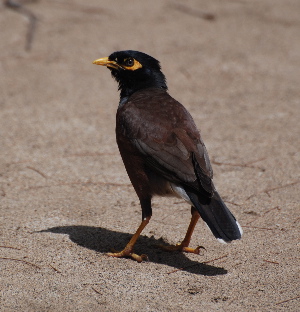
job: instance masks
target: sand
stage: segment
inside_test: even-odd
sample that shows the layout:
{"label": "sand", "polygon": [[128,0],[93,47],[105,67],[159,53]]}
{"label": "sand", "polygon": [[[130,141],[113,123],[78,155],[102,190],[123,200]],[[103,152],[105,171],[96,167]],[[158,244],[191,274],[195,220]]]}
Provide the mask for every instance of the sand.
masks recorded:
{"label": "sand", "polygon": [[[299,283],[300,121],[300,39],[299,0],[223,1],[114,1],[40,1],[24,3],[23,10],[15,11],[2,4],[0,11],[0,93],[0,216],[1,230],[0,249],[1,311],[266,311],[299,311],[300,302]],[[130,259],[116,259],[105,255],[111,248],[122,249],[141,221],[140,205],[122,163],[115,140],[115,115],[119,98],[116,85],[107,69],[91,63],[97,58],[107,56],[114,51],[125,49],[143,51],[159,59],[167,79],[170,94],[186,106],[193,116],[205,142],[213,165],[215,183],[220,193],[243,227],[244,233],[242,240],[225,245],[218,243],[201,220],[196,229],[190,246],[203,245],[206,249],[201,255],[170,253],[154,248],[157,243],[174,244],[183,239],[190,217],[190,206],[177,198],[155,198],[153,205],[153,217],[136,245],[136,252],[148,254],[149,262],[138,263]],[[34,25],[31,41],[27,42],[29,25]]]}

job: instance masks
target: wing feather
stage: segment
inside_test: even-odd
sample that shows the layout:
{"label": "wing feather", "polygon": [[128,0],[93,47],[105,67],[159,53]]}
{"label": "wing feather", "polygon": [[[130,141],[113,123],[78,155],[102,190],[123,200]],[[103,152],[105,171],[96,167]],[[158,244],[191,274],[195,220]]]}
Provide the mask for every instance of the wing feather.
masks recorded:
{"label": "wing feather", "polygon": [[[127,135],[137,150],[145,156],[147,165],[170,181],[176,183],[182,183],[191,188],[199,191],[202,187],[208,194],[212,195],[214,191],[212,180],[213,173],[207,152],[203,142],[191,116],[183,106],[164,91],[163,95],[153,92],[145,100],[145,94],[142,92],[133,96],[125,106],[122,115],[122,122]],[[163,107],[164,116],[160,114],[162,105]]]}

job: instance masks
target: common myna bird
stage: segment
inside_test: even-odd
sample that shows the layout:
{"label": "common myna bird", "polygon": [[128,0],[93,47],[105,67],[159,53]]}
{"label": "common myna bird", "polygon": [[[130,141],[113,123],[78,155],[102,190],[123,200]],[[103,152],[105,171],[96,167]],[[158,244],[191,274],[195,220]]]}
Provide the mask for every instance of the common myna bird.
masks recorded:
{"label": "common myna bird", "polygon": [[164,250],[174,250],[198,254],[201,247],[189,248],[190,239],[196,224],[200,216],[206,223],[216,238],[222,242],[228,242],[241,238],[242,229],[217,192],[212,181],[213,173],[208,154],[192,117],[185,107],[169,95],[167,91],[166,79],[157,60],[147,54],[137,51],[127,50],[114,52],[108,57],[97,59],[92,63],[105,66],[109,68],[114,79],[118,82],[120,93],[120,100],[116,117],[116,138],[120,153],[129,177],[140,201],[142,212],[142,221],[138,229],[124,249],[119,252],[108,253],[114,257],[131,257],[140,262],[148,257],[144,255],[138,255],[133,252],[134,245],[142,231],[149,222],[152,214],[151,202],[152,196],[174,196],[182,198],[191,205],[192,217],[185,237],[181,243],[175,246],[163,246]]}

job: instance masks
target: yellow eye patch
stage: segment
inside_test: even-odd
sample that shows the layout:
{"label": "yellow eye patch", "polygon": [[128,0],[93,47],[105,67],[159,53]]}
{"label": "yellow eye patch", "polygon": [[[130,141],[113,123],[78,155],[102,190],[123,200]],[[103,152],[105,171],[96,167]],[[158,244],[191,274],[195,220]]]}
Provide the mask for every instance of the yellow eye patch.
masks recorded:
{"label": "yellow eye patch", "polygon": [[127,58],[129,59],[125,59],[123,64],[121,65],[124,69],[128,70],[132,70],[132,71],[136,70],[140,68],[142,68],[142,67],[141,63],[137,61],[138,60],[131,58]]}

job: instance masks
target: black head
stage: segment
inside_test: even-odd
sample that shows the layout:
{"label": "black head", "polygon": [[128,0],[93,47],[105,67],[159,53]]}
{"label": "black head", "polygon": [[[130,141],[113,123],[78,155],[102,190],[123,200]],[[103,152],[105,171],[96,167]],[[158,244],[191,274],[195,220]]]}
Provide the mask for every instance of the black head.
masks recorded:
{"label": "black head", "polygon": [[107,66],[111,71],[112,76],[115,78],[119,85],[119,89],[121,92],[121,98],[128,96],[139,90],[152,87],[167,89],[165,77],[161,71],[159,62],[152,57],[144,53],[130,50],[118,51],[113,53],[108,57],[95,60],[93,63],[99,65]]}

